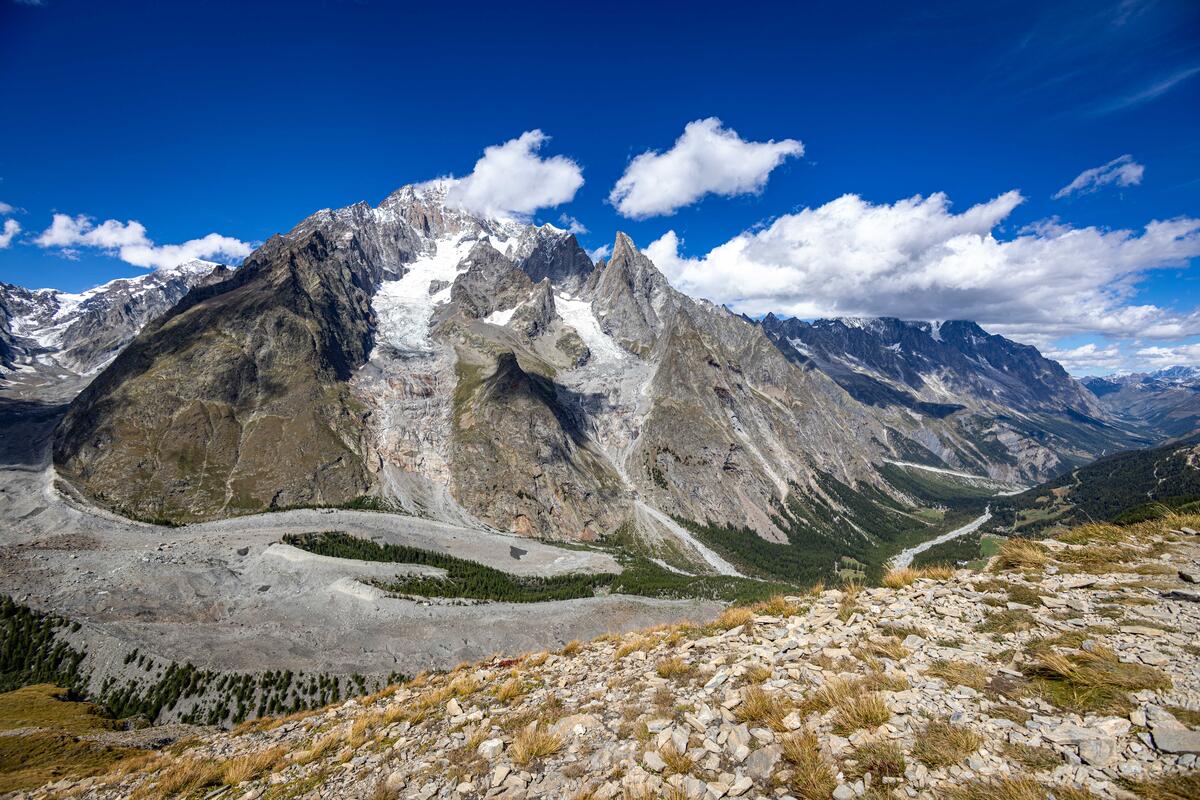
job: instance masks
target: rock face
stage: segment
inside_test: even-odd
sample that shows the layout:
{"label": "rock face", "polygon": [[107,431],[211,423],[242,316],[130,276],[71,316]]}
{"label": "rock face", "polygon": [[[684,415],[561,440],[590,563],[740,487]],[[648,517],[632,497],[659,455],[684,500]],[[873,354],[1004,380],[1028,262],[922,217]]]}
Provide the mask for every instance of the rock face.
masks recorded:
{"label": "rock face", "polygon": [[60,472],[98,500],[133,516],[187,520],[270,507],[345,501],[366,492],[370,484],[361,453],[361,410],[354,404],[346,383],[372,347],[371,271],[359,248],[335,248],[321,231],[271,239],[231,279],[196,292],[145,329],[74,401],[57,432],[53,456]]}
{"label": "rock face", "polygon": [[166,312],[193,288],[219,282],[229,277],[231,269],[212,262],[194,260],[172,268],[156,270],[135,278],[115,280],[78,294],[49,289],[31,290],[0,282],[0,369],[12,370],[18,367],[52,366],[80,374],[90,374],[105,366],[149,322]]}
{"label": "rock face", "polygon": [[1108,453],[1150,443],[1148,437],[1130,426],[1117,423],[1092,394],[1057,363],[1042,356],[1036,348],[987,333],[972,321],[912,322],[889,318],[847,318],[807,322],[768,315],[761,323],[773,341],[796,362],[823,370],[859,401],[878,409],[896,428],[907,429],[946,465],[1026,481],[1039,481]]}

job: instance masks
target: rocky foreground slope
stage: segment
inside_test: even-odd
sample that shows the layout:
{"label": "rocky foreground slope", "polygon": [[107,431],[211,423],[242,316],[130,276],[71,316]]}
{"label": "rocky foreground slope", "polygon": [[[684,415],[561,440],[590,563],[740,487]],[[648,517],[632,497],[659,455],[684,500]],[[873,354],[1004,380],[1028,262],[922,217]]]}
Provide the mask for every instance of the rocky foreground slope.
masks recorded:
{"label": "rocky foreground slope", "polygon": [[1200,626],[1200,546],[1194,518],[1175,518],[1171,525],[1083,526],[1050,541],[1009,541],[985,571],[893,571],[885,588],[825,590],[729,611],[706,627],[675,626],[569,645],[557,653],[463,665],[449,673],[426,675],[373,696],[289,718],[268,720],[127,761],[107,776],[47,787],[28,796],[297,798],[759,798],[950,797],[973,798],[1195,798],[1200,784],[1200,650],[1194,642]]}

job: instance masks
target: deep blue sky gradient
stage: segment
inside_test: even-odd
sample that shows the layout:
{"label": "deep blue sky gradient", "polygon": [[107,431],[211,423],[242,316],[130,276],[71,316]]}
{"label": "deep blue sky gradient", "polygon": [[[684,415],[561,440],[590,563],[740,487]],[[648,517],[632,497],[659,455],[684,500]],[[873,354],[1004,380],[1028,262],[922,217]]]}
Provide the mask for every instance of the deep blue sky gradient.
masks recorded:
{"label": "deep blue sky gradient", "polygon": [[[381,199],[403,183],[468,172],[484,148],[539,127],[553,138],[543,152],[568,155],[583,165],[586,182],[572,203],[540,214],[546,222],[570,212],[592,230],[581,240],[595,248],[624,228],[642,245],[674,227],[693,256],[768,218],[855,191],[874,203],[945,190],[959,210],[1017,187],[1029,198],[1009,221],[1008,230],[1056,214],[1071,224],[1139,228],[1150,219],[1200,214],[1200,74],[1185,78],[1153,100],[1129,104],[1130,99],[1200,63],[1200,5],[1191,0],[1127,3],[933,3],[907,11],[894,3],[619,3],[97,2],[50,0],[39,6],[0,0],[0,69],[5,87],[0,139],[0,200],[19,207],[26,240],[0,252],[0,280],[75,290],[141,269],[93,252],[73,262],[27,243],[55,211],[142,222],[157,243],[177,242],[215,232],[259,242],[320,208]],[[604,199],[633,154],[669,147],[688,121],[716,115],[747,139],[799,138],[807,153],[776,170],[763,194],[733,199],[711,197],[674,215],[635,222],[620,218]],[[1076,174],[1128,152],[1147,168],[1143,185],[1055,202],[1049,197]],[[1191,307],[1200,300],[1195,270],[1156,275],[1144,287],[1144,300]]]}

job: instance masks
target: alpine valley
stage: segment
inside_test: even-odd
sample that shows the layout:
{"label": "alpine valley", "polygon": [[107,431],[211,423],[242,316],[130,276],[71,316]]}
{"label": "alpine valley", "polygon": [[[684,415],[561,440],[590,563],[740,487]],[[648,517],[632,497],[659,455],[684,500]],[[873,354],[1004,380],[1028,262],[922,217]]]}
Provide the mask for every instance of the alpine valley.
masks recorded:
{"label": "alpine valley", "polygon": [[752,319],[677,291],[629,237],[618,232],[608,257],[594,263],[573,235],[557,227],[475,216],[447,202],[445,182],[404,186],[379,204],[320,211],[264,243],[236,269],[197,260],[75,294],[0,285],[0,453],[4,454],[0,517],[12,533],[0,557],[1,590],[17,602],[6,615],[33,614],[65,649],[45,676],[150,719],[229,723],[381,686],[391,677],[503,652],[523,653],[617,630],[712,616],[728,600],[757,598],[822,580],[876,580],[891,557],[922,542],[988,521],[990,500],[1070,475],[1099,458],[1195,434],[1200,413],[1194,388],[1176,383],[1081,383],[1037,351],[962,321]]}

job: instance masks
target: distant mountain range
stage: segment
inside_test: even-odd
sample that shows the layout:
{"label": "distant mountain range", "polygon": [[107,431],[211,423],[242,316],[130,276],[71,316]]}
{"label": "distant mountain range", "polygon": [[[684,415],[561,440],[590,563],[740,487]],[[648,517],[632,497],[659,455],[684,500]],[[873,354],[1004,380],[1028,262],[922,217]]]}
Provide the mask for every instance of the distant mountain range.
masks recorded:
{"label": "distant mountain range", "polygon": [[1099,400],[1100,405],[1111,415],[1131,425],[1140,427],[1156,438],[1173,438],[1189,436],[1200,431],[1200,368],[1187,366],[1175,366],[1153,372],[1115,376],[1083,378],[1082,382]]}
{"label": "distant mountain range", "polygon": [[627,236],[618,233],[608,259],[593,263],[572,235],[556,228],[478,217],[446,204],[443,184],[404,187],[379,204],[320,211],[266,243],[235,271],[200,261],[74,295],[0,285],[0,363],[11,379],[29,371],[99,372],[72,403],[55,436],[57,472],[94,501],[133,517],[181,522],[294,506],[355,504],[556,539],[591,539],[626,533],[655,555],[695,566],[705,542],[733,559],[792,545],[854,554],[930,525],[925,510],[1062,475],[1101,456],[1163,439],[1163,424],[1112,403],[1113,392],[1079,382],[1037,351],[962,321],[748,319],[678,292]]}
{"label": "distant mountain range", "polygon": [[109,363],[147,323],[166,312],[192,288],[222,280],[230,274],[230,268],[212,262],[194,260],[172,268],[156,270],[134,278],[115,280],[80,293],[68,293],[53,289],[29,289],[0,282],[0,369],[11,370],[51,365],[73,373],[90,374]]}

